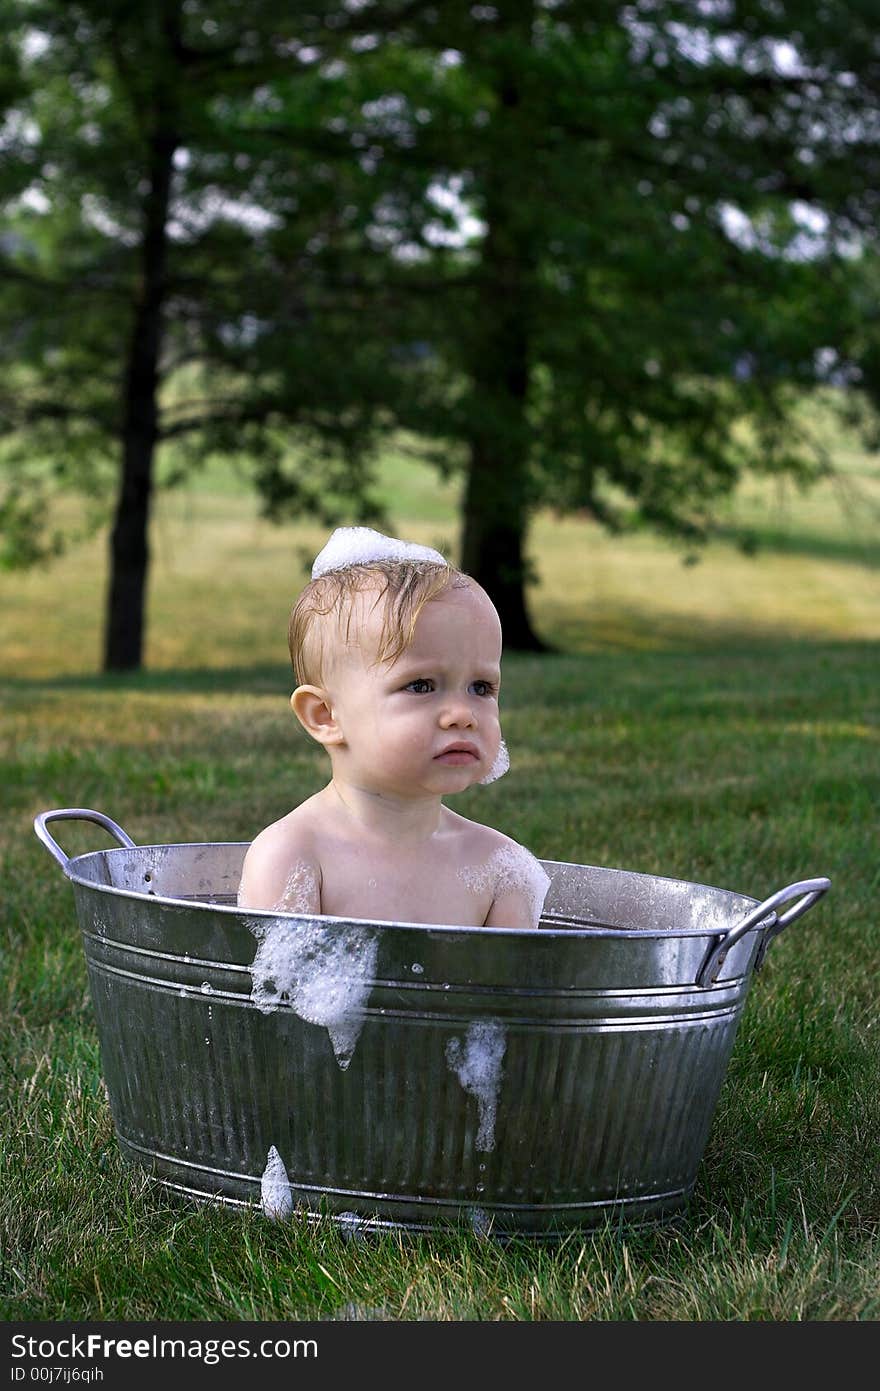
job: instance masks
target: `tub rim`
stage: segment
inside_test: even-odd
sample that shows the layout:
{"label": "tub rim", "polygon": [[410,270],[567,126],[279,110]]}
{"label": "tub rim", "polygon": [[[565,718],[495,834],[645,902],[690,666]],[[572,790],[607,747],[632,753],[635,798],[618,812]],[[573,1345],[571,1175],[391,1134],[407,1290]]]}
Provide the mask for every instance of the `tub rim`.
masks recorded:
{"label": "tub rim", "polygon": [[[729,929],[700,927],[662,928],[634,928],[599,925],[577,927],[539,924],[536,928],[517,928],[417,922],[295,913],[269,909],[253,909],[190,898],[177,897],[98,883],[73,872],[75,866],[88,859],[146,851],[233,847],[249,847],[250,841],[147,842],[86,852],[68,859],[64,872],[69,881],[85,889],[116,897],[171,907],[268,922],[286,918],[346,926],[426,933],[437,932],[523,939],[559,936],[569,940],[573,938],[669,939],[673,937],[723,937]],[[690,880],[609,866],[601,866],[537,858],[544,868],[580,868],[671,884],[683,884],[689,887],[729,895],[743,901],[741,905],[744,913],[758,906],[761,900],[741,892]],[[765,925],[762,920],[751,927],[748,933],[762,931]]]}

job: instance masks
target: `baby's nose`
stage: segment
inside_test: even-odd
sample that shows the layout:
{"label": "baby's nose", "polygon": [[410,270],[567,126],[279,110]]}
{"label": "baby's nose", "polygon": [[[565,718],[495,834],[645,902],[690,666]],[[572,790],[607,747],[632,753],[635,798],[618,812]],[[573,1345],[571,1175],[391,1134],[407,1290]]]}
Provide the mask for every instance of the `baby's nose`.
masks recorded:
{"label": "baby's nose", "polygon": [[445,728],[456,727],[476,727],[476,718],[471,704],[463,698],[454,698],[446,702],[440,716],[441,727]]}

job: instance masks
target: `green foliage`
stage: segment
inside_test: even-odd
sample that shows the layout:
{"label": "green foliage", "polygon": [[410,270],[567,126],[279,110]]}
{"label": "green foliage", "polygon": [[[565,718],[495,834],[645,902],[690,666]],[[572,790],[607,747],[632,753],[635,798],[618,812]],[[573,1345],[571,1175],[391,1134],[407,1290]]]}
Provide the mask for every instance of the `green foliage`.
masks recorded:
{"label": "green foliage", "polygon": [[[442,148],[482,229],[457,256],[457,270],[424,306],[421,331],[442,357],[447,385],[424,398],[419,380],[404,419],[413,430],[427,417],[435,433],[483,445],[479,463],[495,473],[494,503],[503,509],[523,459],[523,496],[565,509],[585,507],[613,528],[640,521],[695,541],[705,538],[744,467],[815,479],[826,465],[807,437],[791,428],[791,408],[800,388],[816,382],[821,362],[867,380],[866,318],[856,308],[856,287],[876,236],[870,214],[878,156],[870,71],[839,12],[869,41],[858,6],[786,6],[784,23],[763,8],[660,4],[621,13],[617,7],[529,4],[495,10],[444,9],[443,41],[456,46],[461,62],[447,69],[458,106],[419,124],[410,99],[408,130],[417,152]],[[436,52],[441,42],[430,15],[413,23],[413,42]],[[827,217],[826,231],[806,241],[804,212]],[[408,214],[412,238],[426,211],[414,195]],[[737,427],[744,418],[753,425],[747,441]]]}
{"label": "green foliage", "polygon": [[[310,54],[308,25],[321,25],[335,7],[324,5],[294,33],[269,5],[249,6],[249,28],[242,34],[237,5],[187,5],[161,0],[136,8],[83,0],[62,4],[4,3],[6,65],[8,231],[3,241],[1,429],[11,443],[3,462],[21,492],[28,486],[27,456],[49,457],[63,476],[90,487],[96,457],[118,458],[121,444],[141,433],[148,448],[187,441],[177,464],[224,451],[251,458],[270,510],[318,508],[326,516],[340,487],[348,507],[369,512],[364,454],[374,423],[382,356],[361,330],[364,319],[356,273],[339,271],[358,238],[350,213],[362,224],[371,204],[357,166],[328,126],[340,81]],[[324,498],[312,472],[285,473],[290,454],[277,443],[292,433],[312,450],[318,473],[329,457],[337,477]],[[12,548],[22,561],[41,551]]]}
{"label": "green foliage", "polygon": [[12,484],[0,500],[0,538],[2,542],[0,549],[0,568],[6,569],[27,568],[58,553],[61,547],[61,538],[56,534],[50,538],[46,537],[43,524],[44,498],[24,494],[19,486]]}
{"label": "green foliage", "polygon": [[[860,387],[865,428],[876,437],[880,347],[876,326],[878,142],[871,14],[862,2],[714,5],[682,0],[626,7],[521,0],[502,6],[322,3],[282,14],[264,0],[249,5],[246,27],[234,0],[152,0],[138,7],[95,0],[1,0],[0,96],[5,112],[0,189],[10,211],[0,249],[0,427],[10,447],[2,461],[16,488],[7,561],[39,561],[55,548],[36,539],[43,504],[26,507],[30,458],[50,457],[61,481],[108,494],[122,462],[176,480],[209,457],[231,454],[245,465],[270,517],[379,520],[374,467],[380,443],[401,428],[425,441],[444,474],[464,473],[465,558],[521,585],[528,566],[515,555],[537,507],[587,511],[611,529],[649,526],[695,545],[707,540],[744,469],[814,481],[829,465],[792,413],[803,392],[825,378]],[[149,500],[133,529],[142,540]]]}

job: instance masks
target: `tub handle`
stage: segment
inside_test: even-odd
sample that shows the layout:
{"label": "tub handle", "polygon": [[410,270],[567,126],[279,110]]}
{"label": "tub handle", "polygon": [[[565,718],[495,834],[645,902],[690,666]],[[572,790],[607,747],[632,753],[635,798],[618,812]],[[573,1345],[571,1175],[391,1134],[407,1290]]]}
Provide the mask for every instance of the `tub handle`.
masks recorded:
{"label": "tub handle", "polygon": [[[714,983],[731,948],[755,925],[763,922],[764,932],[755,963],[755,970],[760,966],[770,941],[786,927],[807,912],[829,890],[831,881],[827,878],[816,878],[796,882],[776,892],[750,911],[745,918],[728,931],[711,949],[696,979],[697,986],[708,986]],[[775,910],[793,898],[799,900],[780,916]]]}
{"label": "tub handle", "polygon": [[119,825],[103,813],[87,808],[63,808],[40,813],[34,818],[34,829],[36,834],[67,874],[70,860],[46,828],[50,822],[58,820],[85,820],[98,824],[117,840],[121,846],[128,848],[137,848],[135,843]]}

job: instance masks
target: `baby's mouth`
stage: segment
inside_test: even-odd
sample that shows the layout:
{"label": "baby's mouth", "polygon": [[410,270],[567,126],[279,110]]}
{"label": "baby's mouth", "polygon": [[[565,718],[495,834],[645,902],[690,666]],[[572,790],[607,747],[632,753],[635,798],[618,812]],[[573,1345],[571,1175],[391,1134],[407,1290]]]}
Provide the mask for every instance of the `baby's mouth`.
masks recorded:
{"label": "baby's mouth", "polygon": [[470,743],[463,742],[451,745],[435,756],[434,760],[449,766],[466,766],[480,761],[480,753],[476,746]]}

